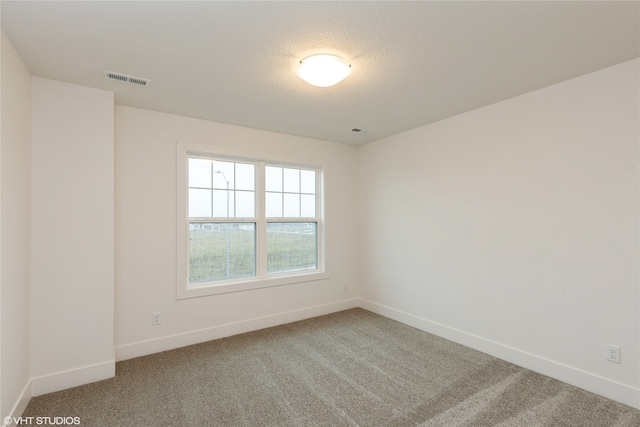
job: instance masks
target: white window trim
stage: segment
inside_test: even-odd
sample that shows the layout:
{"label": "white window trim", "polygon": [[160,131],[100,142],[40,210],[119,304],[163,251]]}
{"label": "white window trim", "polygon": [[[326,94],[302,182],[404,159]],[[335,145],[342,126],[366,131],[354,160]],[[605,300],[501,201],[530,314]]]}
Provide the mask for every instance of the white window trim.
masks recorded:
{"label": "white window trim", "polygon": [[[268,153],[258,151],[178,141],[176,145],[176,208],[176,234],[177,244],[176,283],[177,299],[182,299],[245,291],[328,279],[326,250],[327,242],[325,204],[326,171],[330,163],[323,159]],[[197,284],[189,284],[188,273],[188,221],[188,157],[193,154],[214,157],[224,157],[250,161],[261,161],[283,166],[290,165],[297,167],[309,167],[320,171],[320,193],[319,219],[321,223],[319,228],[318,269],[311,272],[296,272],[284,273],[271,277],[249,277]],[[271,219],[259,218],[258,221],[266,221]],[[265,250],[258,246],[257,251]],[[265,188],[257,188],[258,192]]]}

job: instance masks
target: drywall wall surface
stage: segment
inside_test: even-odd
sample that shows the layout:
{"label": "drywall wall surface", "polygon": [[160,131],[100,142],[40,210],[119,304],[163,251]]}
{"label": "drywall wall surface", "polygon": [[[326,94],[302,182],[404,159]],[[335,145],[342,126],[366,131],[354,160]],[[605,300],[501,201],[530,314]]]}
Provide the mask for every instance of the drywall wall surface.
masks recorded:
{"label": "drywall wall surface", "polygon": [[[638,407],[639,403],[639,207],[639,60],[634,60],[512,99],[359,147],[359,207],[363,221],[359,230],[360,274],[364,306],[406,320],[426,329]],[[605,342],[621,346],[622,364],[605,361]]]}
{"label": "drywall wall surface", "polygon": [[[116,106],[116,352],[119,360],[330,312],[355,306],[357,291],[355,285],[355,213],[355,178],[356,152],[355,147],[122,106]],[[177,299],[176,200],[176,148],[178,142],[247,150],[258,155],[272,156],[284,155],[326,161],[325,181],[326,263],[329,279],[195,298]],[[161,325],[152,326],[152,315],[155,311],[161,313]]]}
{"label": "drywall wall surface", "polygon": [[113,93],[36,77],[33,77],[32,130],[32,382],[34,395],[93,381],[113,375],[115,366],[113,350],[114,297],[114,180]]}
{"label": "drywall wall surface", "polygon": [[20,415],[30,397],[29,383],[30,377],[30,259],[31,185],[31,75],[4,32],[2,32],[1,111],[2,127],[0,145],[1,172],[0,183],[0,236],[1,242],[0,255],[1,347],[1,382],[1,407],[0,412],[3,416]]}

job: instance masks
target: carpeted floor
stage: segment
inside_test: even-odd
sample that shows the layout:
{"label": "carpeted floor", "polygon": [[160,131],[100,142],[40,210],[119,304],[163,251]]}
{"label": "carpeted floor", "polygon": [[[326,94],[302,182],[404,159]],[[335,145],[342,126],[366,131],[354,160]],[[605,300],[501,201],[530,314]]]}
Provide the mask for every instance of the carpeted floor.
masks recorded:
{"label": "carpeted floor", "polygon": [[22,417],[80,417],[81,426],[459,426],[507,426],[640,427],[640,411],[546,377],[361,309],[355,309],[117,363],[116,378],[33,398]]}

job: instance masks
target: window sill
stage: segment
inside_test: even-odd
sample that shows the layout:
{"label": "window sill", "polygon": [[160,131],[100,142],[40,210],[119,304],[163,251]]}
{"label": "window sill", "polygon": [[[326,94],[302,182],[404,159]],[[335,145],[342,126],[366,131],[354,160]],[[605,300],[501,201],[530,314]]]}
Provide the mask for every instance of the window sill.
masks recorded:
{"label": "window sill", "polygon": [[299,274],[269,278],[243,278],[230,282],[219,283],[213,282],[191,285],[185,288],[179,287],[177,297],[178,300],[192,298],[253,290],[316,281],[329,279],[329,275],[325,272],[313,272],[305,274]]}

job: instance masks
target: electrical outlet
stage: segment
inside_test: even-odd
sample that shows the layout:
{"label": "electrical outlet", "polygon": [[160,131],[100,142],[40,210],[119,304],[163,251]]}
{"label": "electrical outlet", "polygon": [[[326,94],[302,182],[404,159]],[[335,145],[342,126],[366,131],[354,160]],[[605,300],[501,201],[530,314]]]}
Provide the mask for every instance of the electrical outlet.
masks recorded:
{"label": "electrical outlet", "polygon": [[606,360],[612,362],[617,363],[621,363],[620,347],[615,345],[607,344],[605,345],[606,351]]}
{"label": "electrical outlet", "polygon": [[156,312],[152,313],[152,324],[153,326],[160,325],[161,323],[161,313],[159,312]]}

